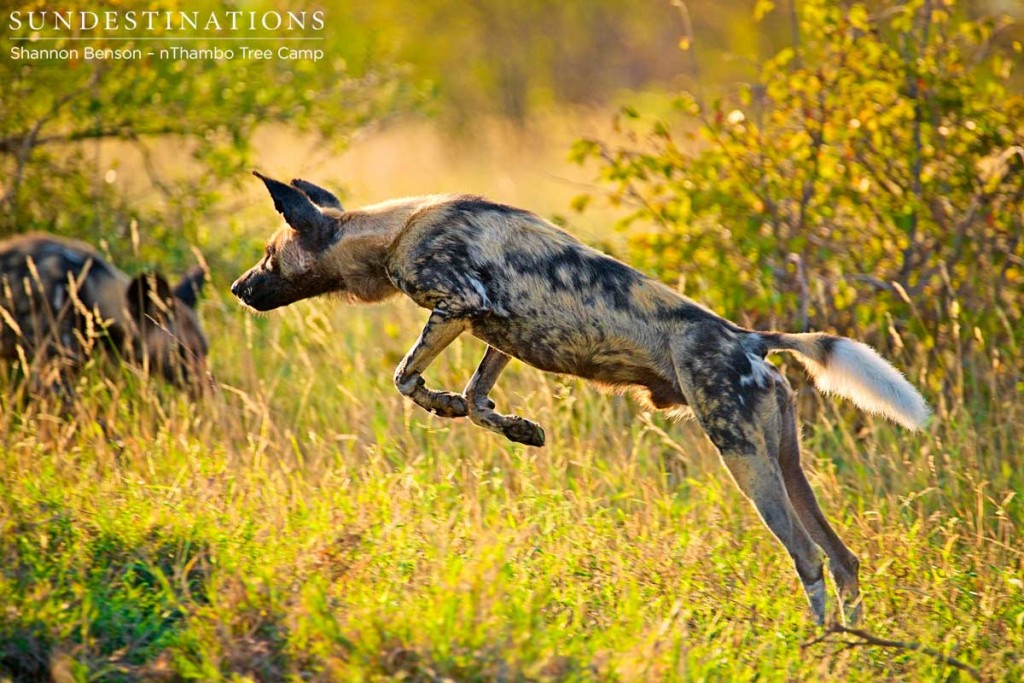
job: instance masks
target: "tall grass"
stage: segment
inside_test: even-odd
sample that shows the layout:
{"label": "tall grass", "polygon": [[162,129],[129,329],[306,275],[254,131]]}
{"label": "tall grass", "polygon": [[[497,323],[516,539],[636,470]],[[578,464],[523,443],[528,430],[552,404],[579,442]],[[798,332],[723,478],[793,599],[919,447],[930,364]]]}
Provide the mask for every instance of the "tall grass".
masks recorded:
{"label": "tall grass", "polygon": [[[528,450],[461,421],[437,419],[405,401],[390,384],[394,366],[412,342],[425,315],[406,302],[371,309],[347,308],[328,301],[303,303],[266,318],[241,312],[217,280],[201,311],[212,340],[220,393],[199,405],[124,368],[112,378],[99,367],[86,368],[72,415],[43,400],[18,408],[4,398],[0,447],[0,678],[72,680],[624,680],[956,680],[964,674],[925,653],[807,642],[817,635],[790,562],[731,482],[696,426],[641,413],[629,400],[513,363],[492,396],[500,409],[536,419],[547,429],[548,447]],[[928,431],[916,435],[801,391],[805,426],[805,466],[824,507],[845,540],[861,557],[867,628],[878,635],[916,642],[970,663],[990,679],[1019,680],[1024,674],[1024,567],[1021,546],[1024,416],[1019,393],[974,404],[941,400]],[[427,374],[437,387],[458,388],[466,383],[484,347],[469,338],[457,342]],[[965,371],[963,383],[985,383],[1008,353],[976,346],[971,357],[949,358]],[[920,355],[906,348],[894,359],[913,377],[923,376]]]}
{"label": "tall grass", "polygon": [[[926,654],[808,642],[817,636],[788,559],[740,496],[696,426],[641,413],[631,401],[512,363],[493,395],[500,409],[538,420],[548,432],[546,449],[521,448],[467,423],[434,418],[401,398],[390,382],[394,367],[413,341],[426,315],[405,302],[365,310],[312,301],[267,317],[251,317],[226,294],[229,273],[216,272],[201,313],[211,337],[220,393],[198,405],[127,368],[87,367],[72,414],[46,400],[20,405],[5,374],[0,383],[0,679],[472,680],[951,679],[964,675]],[[989,678],[1011,680],[1024,676],[1024,571],[1021,558],[1021,387],[1004,383],[1022,363],[1018,348],[990,348],[949,321],[941,340],[949,386],[925,386],[927,349],[892,337],[883,351],[926,391],[938,410],[929,432],[915,436],[801,389],[806,467],[825,509],[862,563],[868,629],[879,635],[921,643],[978,667]],[[577,190],[549,150],[566,148],[562,139],[515,154],[484,145],[461,158],[428,131],[413,128],[386,136],[309,177],[343,176],[360,196],[456,190],[483,191],[549,214]],[[457,342],[427,373],[432,385],[464,387],[484,348],[469,338]],[[242,226],[245,214],[210,233],[229,261],[263,237]],[[407,148],[426,156],[421,168],[449,168],[445,179],[402,174],[388,164]],[[264,151],[275,164],[303,168],[279,140]],[[591,241],[608,239],[596,222],[572,225]]]}

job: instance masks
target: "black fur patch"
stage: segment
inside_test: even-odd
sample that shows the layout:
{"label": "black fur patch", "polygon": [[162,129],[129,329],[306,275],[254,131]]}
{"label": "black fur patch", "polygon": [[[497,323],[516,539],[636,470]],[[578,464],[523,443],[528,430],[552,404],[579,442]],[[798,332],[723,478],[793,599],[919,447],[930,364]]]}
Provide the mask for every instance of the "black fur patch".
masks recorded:
{"label": "black fur patch", "polygon": [[839,338],[831,335],[824,335],[819,340],[819,344],[822,350],[825,362],[827,364],[835,347],[840,340]]}
{"label": "black fur patch", "polygon": [[556,252],[539,254],[518,250],[509,251],[505,261],[514,273],[532,274],[541,277],[553,290],[577,292],[582,295],[593,294],[601,296],[611,307],[621,310],[632,308],[631,289],[644,280],[645,276],[619,261],[576,245],[566,245]]}
{"label": "black fur patch", "polygon": [[733,331],[739,331],[739,329],[712,312],[694,303],[685,300],[674,306],[668,307],[659,307],[657,314],[660,319],[689,323],[709,322],[724,323],[730,327]]}
{"label": "black fur patch", "polygon": [[533,215],[532,212],[512,206],[491,201],[476,195],[462,195],[451,202],[449,205],[453,210],[470,214],[477,214],[487,212],[495,212],[515,216]]}

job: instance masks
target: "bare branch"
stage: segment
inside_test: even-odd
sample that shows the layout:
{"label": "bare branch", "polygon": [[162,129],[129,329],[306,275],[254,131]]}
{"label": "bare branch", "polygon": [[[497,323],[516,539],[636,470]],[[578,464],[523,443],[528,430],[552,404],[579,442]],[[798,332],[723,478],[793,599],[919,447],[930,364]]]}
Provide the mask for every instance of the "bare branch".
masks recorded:
{"label": "bare branch", "polygon": [[96,68],[88,82],[82,86],[72,90],[56,100],[50,108],[33,126],[29,133],[21,137],[16,144],[11,147],[11,152],[17,150],[17,158],[13,179],[3,198],[1,203],[10,207],[13,222],[17,220],[17,198],[24,175],[25,167],[32,150],[39,145],[39,135],[44,125],[58,114],[65,105],[80,94],[92,87],[98,82],[101,72],[101,68]]}
{"label": "bare branch", "polygon": [[[923,157],[922,126],[923,122],[923,105],[919,90],[919,76],[916,65],[916,61],[920,54],[910,54],[909,42],[910,38],[904,35],[904,46],[905,74],[909,97],[913,103],[913,158],[911,171],[912,191],[919,204],[922,200],[922,179]],[[910,225],[907,235],[907,244],[902,255],[902,265],[897,279],[905,283],[913,268],[919,221],[918,209],[916,205],[910,216]],[[922,8],[923,16],[919,48],[927,48],[932,15],[931,0],[926,0]]]}
{"label": "bare branch", "polygon": [[[837,624],[829,627],[823,634],[802,644],[800,649],[805,649],[821,643],[833,643],[842,645],[844,649],[873,646],[920,652],[936,659],[941,662],[965,672],[978,681],[984,680],[980,670],[956,658],[946,655],[939,651],[915,642],[890,640],[878,637],[864,630],[846,627]],[[860,640],[848,640],[832,638],[836,635],[852,635]]]}
{"label": "bare branch", "polygon": [[802,68],[801,46],[799,18],[797,6],[797,0],[789,0],[789,14],[791,34],[793,43],[794,57],[792,69],[795,70]]}

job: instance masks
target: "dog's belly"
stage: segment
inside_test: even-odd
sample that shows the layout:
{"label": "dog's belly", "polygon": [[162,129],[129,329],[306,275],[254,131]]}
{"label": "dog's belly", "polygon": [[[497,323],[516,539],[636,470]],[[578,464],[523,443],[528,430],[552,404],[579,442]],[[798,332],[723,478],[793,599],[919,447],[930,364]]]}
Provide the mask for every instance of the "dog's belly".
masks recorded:
{"label": "dog's belly", "polygon": [[593,321],[577,321],[571,325],[550,325],[531,319],[486,316],[473,320],[471,331],[473,335],[504,353],[544,371],[575,376],[613,387],[641,386],[648,389],[652,403],[658,407],[685,404],[684,399],[673,377],[660,368],[656,354],[665,348],[646,340],[635,329],[630,331],[610,329]]}
{"label": "dog's belly", "polygon": [[544,371],[588,377],[593,374],[591,359],[601,351],[611,351],[607,333],[592,325],[582,324],[578,326],[550,325],[538,320],[489,315],[473,320],[471,329],[473,335],[505,353]]}

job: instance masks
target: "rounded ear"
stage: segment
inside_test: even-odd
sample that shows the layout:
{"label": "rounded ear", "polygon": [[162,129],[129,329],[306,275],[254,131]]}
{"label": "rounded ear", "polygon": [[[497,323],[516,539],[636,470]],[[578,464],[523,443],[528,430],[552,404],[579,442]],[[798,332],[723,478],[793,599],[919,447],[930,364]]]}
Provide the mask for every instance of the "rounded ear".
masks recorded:
{"label": "rounded ear", "polygon": [[195,266],[187,272],[173,290],[173,296],[180,300],[189,307],[194,309],[197,303],[198,297],[206,281],[206,272],[199,266]]}
{"label": "rounded ear", "polygon": [[170,285],[162,276],[156,273],[142,273],[131,281],[126,292],[128,308],[133,319],[138,323],[144,325],[166,318],[173,305],[173,295]]}
{"label": "rounded ear", "polygon": [[327,222],[321,212],[305,193],[298,189],[273,179],[264,176],[257,171],[253,171],[254,175],[263,181],[274,202],[275,209],[284,216],[286,223],[300,233],[316,234],[325,226]]}
{"label": "rounded ear", "polygon": [[316,205],[323,208],[332,208],[342,210],[342,205],[339,199],[331,192],[310,182],[298,178],[291,180],[291,185],[305,193],[311,200]]}

